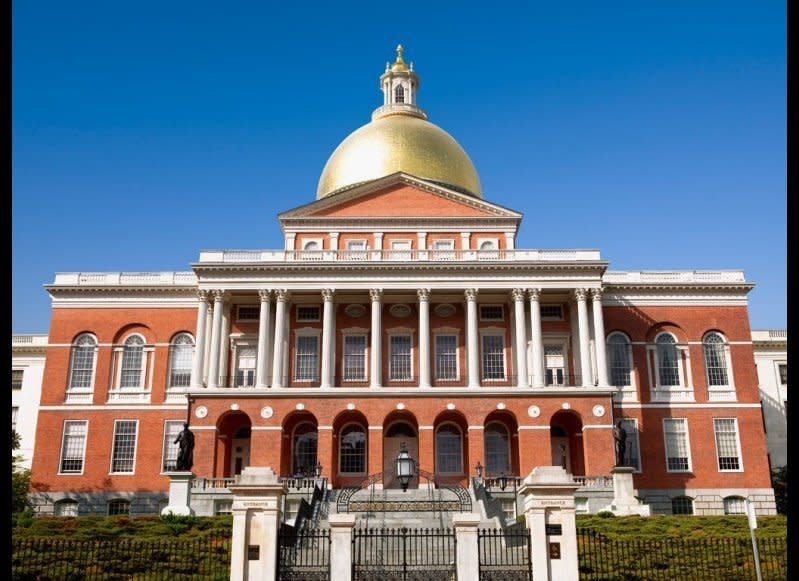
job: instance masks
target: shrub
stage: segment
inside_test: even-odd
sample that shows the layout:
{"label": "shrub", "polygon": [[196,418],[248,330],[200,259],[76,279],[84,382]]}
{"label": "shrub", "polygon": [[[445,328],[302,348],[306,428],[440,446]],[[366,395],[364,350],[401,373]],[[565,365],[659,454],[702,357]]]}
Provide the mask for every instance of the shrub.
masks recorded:
{"label": "shrub", "polygon": [[616,516],[612,513],[613,512],[607,510],[603,510],[598,512],[597,515],[599,518],[612,518]]}

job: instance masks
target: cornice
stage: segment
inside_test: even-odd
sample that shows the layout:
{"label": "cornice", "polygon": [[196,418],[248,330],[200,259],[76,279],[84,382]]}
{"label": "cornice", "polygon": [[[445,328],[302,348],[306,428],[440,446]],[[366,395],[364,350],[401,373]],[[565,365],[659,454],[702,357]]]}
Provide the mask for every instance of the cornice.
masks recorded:
{"label": "cornice", "polygon": [[251,263],[238,262],[234,263],[213,262],[191,263],[192,268],[200,277],[200,273],[242,271],[240,272],[275,271],[327,272],[334,270],[345,272],[350,271],[400,272],[404,270],[449,271],[480,271],[485,272],[529,270],[540,271],[568,270],[604,272],[608,265],[606,261],[545,262],[531,261],[500,261],[489,263],[478,261],[418,261],[400,262],[396,261],[328,262],[295,261],[297,262]]}
{"label": "cornice", "polygon": [[542,397],[592,398],[610,396],[616,392],[616,388],[582,387],[544,388],[493,388],[489,387],[469,388],[442,388],[438,387],[424,388],[417,387],[407,388],[342,388],[338,387],[326,388],[284,387],[280,388],[203,388],[186,392],[196,403],[198,399],[288,399],[301,400],[305,398],[329,398],[352,397],[361,399],[372,398],[384,398],[388,396],[417,397],[474,397],[478,398],[495,397],[532,399]]}

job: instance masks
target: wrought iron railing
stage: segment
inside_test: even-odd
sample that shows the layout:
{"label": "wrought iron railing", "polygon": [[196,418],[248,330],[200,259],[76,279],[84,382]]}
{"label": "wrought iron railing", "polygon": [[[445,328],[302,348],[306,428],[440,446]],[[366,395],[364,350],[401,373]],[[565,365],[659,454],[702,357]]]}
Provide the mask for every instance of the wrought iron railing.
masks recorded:
{"label": "wrought iron railing", "polygon": [[353,531],[352,570],[352,581],[376,580],[385,581],[389,579],[406,581],[421,579],[432,581],[450,581],[456,577],[456,546],[454,530],[449,528],[429,529],[403,528],[357,528]]}
{"label": "wrought iron railing", "polygon": [[327,581],[330,577],[330,529],[309,528],[301,529],[284,524],[280,528],[278,536],[277,580]]}
{"label": "wrought iron railing", "polygon": [[531,535],[530,530],[525,527],[515,527],[506,529],[478,529],[479,580],[484,581],[532,581]]}

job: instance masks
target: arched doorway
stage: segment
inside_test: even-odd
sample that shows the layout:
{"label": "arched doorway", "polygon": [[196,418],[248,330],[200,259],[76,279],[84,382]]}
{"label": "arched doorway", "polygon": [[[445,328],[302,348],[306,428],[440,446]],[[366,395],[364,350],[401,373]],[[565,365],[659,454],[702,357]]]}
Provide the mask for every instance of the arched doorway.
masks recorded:
{"label": "arched doorway", "polygon": [[582,421],[578,413],[570,411],[560,411],[554,414],[550,422],[550,437],[551,443],[552,465],[562,467],[568,472],[574,475],[585,475],[585,466],[582,439]]}
{"label": "arched doorway", "polygon": [[222,415],[217,424],[217,468],[215,472],[224,477],[231,477],[239,474],[250,464],[251,437],[251,420],[246,413],[239,411],[233,411]]}
{"label": "arched doorway", "polygon": [[[402,444],[404,443],[410,455],[418,464],[419,460],[418,427],[415,420],[411,414],[405,413],[403,414],[395,414],[386,419],[383,432],[383,468],[384,472],[383,483],[383,489],[397,489],[402,488],[399,480],[395,478],[395,468],[394,463],[400,451]],[[418,488],[419,478],[417,473],[409,483],[408,488]]]}
{"label": "arched doorway", "polygon": [[485,418],[483,434],[484,442],[484,474],[489,477],[498,477],[503,473],[507,475],[519,475],[518,426],[514,415],[507,411],[494,411]]}
{"label": "arched doorway", "polygon": [[290,413],[283,422],[282,431],[281,465],[280,470],[282,475],[297,476],[308,476],[314,474],[318,459],[317,455],[318,433],[318,423],[314,415],[306,411]]}

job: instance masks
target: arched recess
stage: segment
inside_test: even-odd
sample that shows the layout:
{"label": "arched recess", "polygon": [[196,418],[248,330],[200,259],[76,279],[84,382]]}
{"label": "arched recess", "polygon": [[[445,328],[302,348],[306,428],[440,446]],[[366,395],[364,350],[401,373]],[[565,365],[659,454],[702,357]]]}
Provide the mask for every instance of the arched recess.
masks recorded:
{"label": "arched recess", "polygon": [[241,471],[249,465],[251,440],[251,429],[252,423],[250,417],[242,411],[228,411],[221,415],[217,422],[217,440],[216,463],[214,472],[217,477],[231,477],[241,473]]}
{"label": "arched recess", "polygon": [[318,430],[318,422],[315,416],[309,412],[304,410],[293,412],[287,415],[283,422],[282,429],[281,456],[280,471],[281,475],[302,475],[319,461],[317,456]]}
{"label": "arched recess", "polygon": [[[518,423],[513,413],[506,410],[497,410],[487,415],[484,422],[483,439],[484,437],[485,473],[486,477],[498,476],[503,472],[508,475],[519,475],[520,469],[518,438]],[[506,461],[496,455],[503,450],[503,441],[506,437],[507,443]]]}
{"label": "arched recess", "polygon": [[[468,422],[463,414],[455,410],[448,410],[439,414],[434,421],[434,464],[436,477],[440,483],[455,482],[465,485],[467,480],[470,463],[469,454],[469,439]],[[457,448],[458,439],[460,442],[460,460],[458,463]]]}
{"label": "arched recess", "polygon": [[552,455],[552,465],[562,465],[566,470],[574,475],[585,475],[585,462],[582,435],[583,424],[580,415],[572,410],[560,410],[551,417],[550,428]]}
{"label": "arched recess", "polygon": [[[420,460],[419,450],[418,424],[414,415],[406,410],[394,410],[386,416],[383,426],[383,465],[384,475],[383,484],[385,489],[396,489],[401,488],[399,481],[394,478],[394,463],[398,455],[402,444],[405,443],[410,456],[417,462],[417,467]],[[418,474],[408,483],[408,488],[418,488],[419,479]]]}
{"label": "arched recess", "polygon": [[333,435],[332,458],[319,460],[324,464],[326,459],[330,464],[331,468],[329,472],[332,476],[333,486],[338,487],[358,484],[368,476],[369,440],[368,420],[361,411],[354,410],[348,410],[338,414],[333,422]]}

